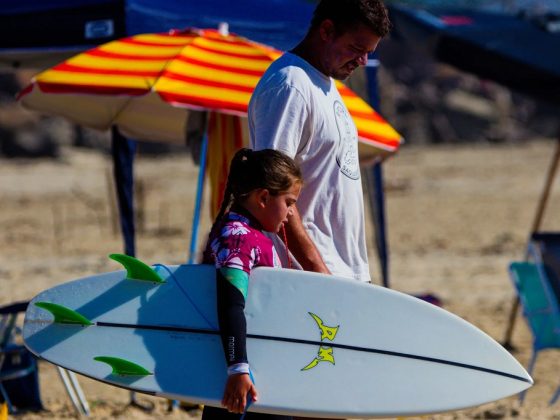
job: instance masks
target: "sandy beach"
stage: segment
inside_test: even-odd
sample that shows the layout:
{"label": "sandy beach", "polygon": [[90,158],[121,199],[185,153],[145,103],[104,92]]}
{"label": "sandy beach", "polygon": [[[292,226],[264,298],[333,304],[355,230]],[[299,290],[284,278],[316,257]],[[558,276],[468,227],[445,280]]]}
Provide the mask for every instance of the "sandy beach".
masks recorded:
{"label": "sandy beach", "polygon": [[[410,294],[434,293],[442,300],[444,308],[466,319],[499,341],[503,340],[514,291],[507,274],[507,263],[522,258],[554,144],[552,139],[534,139],[512,144],[488,145],[406,146],[385,164],[388,226],[391,266],[391,288]],[[91,274],[119,269],[118,265],[106,258],[109,253],[122,251],[122,243],[112,210],[115,206],[111,184],[111,162],[107,156],[92,150],[64,148],[60,160],[0,160],[0,277],[2,281],[0,304],[30,299],[39,292],[60,283]],[[139,157],[134,170],[142,191],[138,205],[142,211],[137,241],[137,256],[146,262],[173,264],[185,262],[188,256],[197,168],[187,154],[171,157]],[[550,408],[548,402],[560,380],[560,359],[554,350],[541,353],[534,372],[535,384],[529,391],[523,406],[513,397],[468,410],[422,417],[426,419],[560,419],[560,403]],[[78,377],[91,406],[93,419],[146,419],[151,418],[200,419],[200,411],[176,410],[168,414],[166,400],[138,395],[139,402],[154,404],[154,411],[148,412],[129,406],[129,392],[82,377]],[[73,418],[75,414],[54,367],[45,362],[40,362],[40,385],[45,411],[17,416],[24,419]],[[515,357],[526,367],[530,356],[531,337],[523,318],[519,315],[514,333]],[[557,180],[541,230],[559,230],[560,195]],[[368,233],[372,276],[379,282],[371,224]],[[202,244],[210,222],[205,208],[199,237]]]}

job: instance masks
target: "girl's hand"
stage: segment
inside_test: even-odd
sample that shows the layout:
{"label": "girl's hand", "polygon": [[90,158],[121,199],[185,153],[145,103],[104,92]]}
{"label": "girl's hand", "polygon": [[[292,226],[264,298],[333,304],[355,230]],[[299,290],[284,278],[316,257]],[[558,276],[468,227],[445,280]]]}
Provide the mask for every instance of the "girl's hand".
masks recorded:
{"label": "girl's hand", "polygon": [[248,374],[236,374],[228,377],[222,401],[222,405],[229,411],[233,413],[244,413],[247,403],[247,397],[251,398],[252,402],[256,402],[258,398],[258,392]]}

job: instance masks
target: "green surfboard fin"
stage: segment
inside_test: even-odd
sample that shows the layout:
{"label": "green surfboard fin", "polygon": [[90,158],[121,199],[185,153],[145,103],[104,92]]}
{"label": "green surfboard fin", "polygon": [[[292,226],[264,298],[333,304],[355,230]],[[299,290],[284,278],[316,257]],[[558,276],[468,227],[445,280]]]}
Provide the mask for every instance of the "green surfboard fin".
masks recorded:
{"label": "green surfboard fin", "polygon": [[161,278],[159,274],[151,267],[139,260],[133,257],[123,254],[110,254],[108,257],[122,264],[127,271],[127,278],[133,280],[141,280],[148,281],[156,283],[165,283],[165,280]]}
{"label": "green surfboard fin", "polygon": [[56,323],[76,324],[85,325],[92,325],[93,323],[82,315],[75,311],[62,305],[46,302],[36,302],[35,305],[36,306],[46,310],[52,314]]}
{"label": "green surfboard fin", "polygon": [[120,358],[108,356],[99,356],[94,358],[94,360],[108,364],[113,369],[112,373],[113,375],[128,376],[143,376],[154,375],[143,367],[137,364],[127,360]]}

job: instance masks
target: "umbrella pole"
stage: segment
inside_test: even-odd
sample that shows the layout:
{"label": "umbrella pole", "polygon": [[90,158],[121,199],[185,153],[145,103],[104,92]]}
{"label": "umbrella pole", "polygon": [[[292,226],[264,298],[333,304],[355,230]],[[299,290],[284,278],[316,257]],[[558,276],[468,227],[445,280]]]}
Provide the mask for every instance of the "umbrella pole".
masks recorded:
{"label": "umbrella pole", "polygon": [[[549,198],[552,185],[554,181],[560,160],[560,134],[559,134],[554,155],[553,156],[546,178],[544,188],[541,195],[533,223],[532,227],[531,234],[536,232],[540,229],[544,215],[544,211],[546,207]],[[503,346],[508,349],[512,349],[514,348],[511,342],[514,327],[519,306],[519,297],[515,296],[511,311],[509,315],[509,320],[504,339]],[[526,251],[525,260],[528,260],[528,255]]]}
{"label": "umbrella pole", "polygon": [[375,235],[374,237],[378,255],[382,285],[388,288],[390,287],[389,276],[389,265],[387,236],[386,229],[385,204],[383,186],[383,176],[382,167],[380,161],[365,168],[365,176],[368,200],[372,214],[372,220],[375,227]]}
{"label": "umbrella pole", "polygon": [[197,187],[197,192],[193,217],[192,229],[188,263],[193,265],[195,258],[197,245],[199,222],[200,224],[200,214],[203,195],[207,156],[208,144],[208,138],[207,134],[204,134],[202,141],[200,156],[200,164]]}
{"label": "umbrella pole", "polygon": [[135,247],[134,188],[134,160],[137,147],[136,142],[122,135],[116,126],[111,127],[111,135],[112,141],[111,148],[113,160],[113,165],[114,181],[117,194],[120,224],[124,245],[125,254],[135,257]]}
{"label": "umbrella pole", "polygon": [[533,224],[531,234],[539,231],[542,221],[544,215],[544,211],[546,207],[549,197],[552,185],[557,172],[558,166],[560,159],[560,135],[559,135],[556,146],[556,149],[552,161],[550,165],[545,184],[537,210]]}
{"label": "umbrella pole", "polygon": [[[377,160],[372,166],[365,169],[368,200],[372,214],[372,220],[375,230],[375,241],[380,268],[381,280],[384,287],[390,288],[389,271],[389,248],[387,236],[385,204],[385,198],[382,162]],[[369,103],[374,109],[379,109],[380,105],[380,99],[377,74],[379,66],[379,61],[375,52],[374,55],[369,59],[365,69],[367,80],[367,86]]]}

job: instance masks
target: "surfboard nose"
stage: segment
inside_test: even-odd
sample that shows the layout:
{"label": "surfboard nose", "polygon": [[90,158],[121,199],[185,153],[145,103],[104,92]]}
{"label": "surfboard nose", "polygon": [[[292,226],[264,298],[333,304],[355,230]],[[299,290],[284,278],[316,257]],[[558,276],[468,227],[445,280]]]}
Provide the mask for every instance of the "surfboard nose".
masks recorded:
{"label": "surfboard nose", "polygon": [[523,392],[534,384],[534,380],[522,364],[506,349],[502,345],[496,341],[495,343],[497,347],[503,352],[504,356],[502,359],[507,365],[502,368],[504,372],[509,372],[511,377],[518,380],[518,383],[521,389],[517,392]]}

